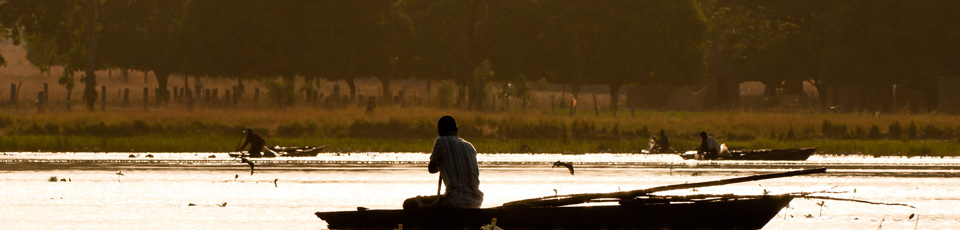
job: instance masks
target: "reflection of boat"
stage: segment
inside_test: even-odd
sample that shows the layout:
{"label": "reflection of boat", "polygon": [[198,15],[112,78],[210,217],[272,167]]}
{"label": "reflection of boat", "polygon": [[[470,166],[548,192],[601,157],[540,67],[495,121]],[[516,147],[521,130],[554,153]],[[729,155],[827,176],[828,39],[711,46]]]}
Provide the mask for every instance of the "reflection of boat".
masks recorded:
{"label": "reflection of boat", "polygon": [[[293,147],[267,146],[269,147],[264,148],[263,155],[262,157],[312,157],[323,151],[325,148],[325,146],[315,146]],[[229,157],[241,157],[240,153],[229,153]],[[243,154],[244,157],[248,154]]]}
{"label": "reflection of boat", "polygon": [[[805,160],[811,156],[816,151],[816,147],[810,147],[806,148],[784,149],[772,149],[750,150],[729,150],[730,156],[720,155],[715,159],[709,159],[712,160],[796,160],[800,161]],[[684,159],[697,159],[696,151],[688,151],[679,155]]]}
{"label": "reflection of boat", "polygon": [[393,229],[402,223],[404,229],[477,229],[496,218],[496,226],[511,230],[520,229],[760,229],[795,197],[788,195],[754,196],[714,195],[696,195],[694,196],[645,196],[627,200],[621,200],[618,205],[549,207],[503,207],[480,209],[391,210],[375,210],[328,212],[316,212],[317,216],[327,222],[330,229]]}
{"label": "reflection of boat", "polygon": [[401,224],[407,229],[476,229],[488,223],[495,222],[497,227],[513,230],[518,229],[760,229],[796,196],[791,194],[746,196],[738,195],[651,195],[657,192],[723,185],[750,181],[819,173],[824,173],[826,169],[820,168],[693,183],[676,184],[637,190],[608,193],[589,193],[551,196],[508,202],[500,207],[480,209],[375,210],[360,208],[356,211],[316,212],[317,216],[327,222],[330,229],[391,229]]}

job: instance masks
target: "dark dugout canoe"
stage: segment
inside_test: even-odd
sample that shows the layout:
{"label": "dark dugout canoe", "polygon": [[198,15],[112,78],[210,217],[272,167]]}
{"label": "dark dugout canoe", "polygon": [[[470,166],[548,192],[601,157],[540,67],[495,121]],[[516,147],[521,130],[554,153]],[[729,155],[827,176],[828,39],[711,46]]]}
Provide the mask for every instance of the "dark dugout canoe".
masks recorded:
{"label": "dark dugout canoe", "polygon": [[491,223],[493,218],[497,219],[496,226],[509,230],[528,229],[760,229],[795,197],[787,195],[749,196],[721,195],[696,195],[692,196],[644,196],[621,201],[616,205],[546,207],[501,207],[482,209],[401,210],[376,210],[325,212],[316,212],[317,216],[327,222],[330,229],[394,229],[403,223],[403,229],[478,229],[482,226]]}
{"label": "dark dugout canoe", "polygon": [[[802,161],[807,159],[816,151],[816,147],[807,147],[809,148],[789,149],[773,149],[751,150],[730,150],[731,156],[720,156],[716,159],[708,159],[711,160],[767,160],[774,161],[787,160]],[[690,152],[678,154],[684,159],[691,160],[696,158],[695,152],[689,151]]]}
{"label": "dark dugout canoe", "polygon": [[[260,157],[250,157],[253,158],[261,158],[284,157],[313,157],[317,155],[325,149],[325,146],[316,146],[294,147],[266,146],[262,154],[264,155]],[[244,156],[249,157],[248,154],[238,153],[229,153],[228,155],[231,157],[239,157]]]}

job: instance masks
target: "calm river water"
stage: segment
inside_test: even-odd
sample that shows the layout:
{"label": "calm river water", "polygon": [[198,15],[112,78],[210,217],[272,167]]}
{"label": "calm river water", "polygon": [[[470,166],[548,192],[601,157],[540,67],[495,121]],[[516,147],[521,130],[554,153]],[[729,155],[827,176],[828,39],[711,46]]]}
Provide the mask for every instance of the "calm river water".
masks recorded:
{"label": "calm river water", "polygon": [[[146,152],[129,159],[126,153],[3,153],[0,157],[0,225],[2,229],[325,229],[326,223],[315,217],[314,212],[352,210],[359,206],[375,209],[396,209],[407,197],[436,194],[438,175],[426,173],[427,153],[380,153],[324,154],[314,158],[260,160],[253,176],[247,166],[231,159],[224,153],[152,153],[155,158],[146,158]],[[481,189],[485,194],[483,207],[494,207],[509,201],[551,195],[558,194],[609,192],[688,182],[696,182],[807,168],[826,167],[829,173],[751,182],[692,190],[674,191],[670,194],[709,193],[762,194],[764,190],[773,193],[830,190],[828,196],[913,205],[917,208],[826,200],[821,207],[818,200],[796,199],[763,229],[960,229],[960,158],[879,158],[856,156],[814,156],[803,162],[707,162],[685,161],[674,155],[595,154],[583,155],[537,154],[481,154]],[[575,176],[564,169],[549,167],[556,160],[575,162]],[[66,178],[71,182],[47,182],[52,177]]]}

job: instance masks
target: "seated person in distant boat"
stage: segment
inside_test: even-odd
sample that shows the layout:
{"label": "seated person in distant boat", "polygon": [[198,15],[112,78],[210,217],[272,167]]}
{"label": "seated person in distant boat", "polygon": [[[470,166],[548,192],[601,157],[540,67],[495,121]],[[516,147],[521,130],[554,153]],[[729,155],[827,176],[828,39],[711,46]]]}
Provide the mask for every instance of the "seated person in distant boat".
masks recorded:
{"label": "seated person in distant boat", "polygon": [[654,147],[649,151],[656,153],[673,152],[673,150],[670,146],[669,139],[665,134],[665,130],[660,130],[660,137],[659,139],[653,138],[655,142],[655,143]]}
{"label": "seated person in distant boat", "polygon": [[701,144],[698,150],[698,158],[703,159],[716,159],[719,153],[720,149],[720,145],[717,140],[712,137],[707,135],[706,131],[701,131],[700,135],[702,139]]}
{"label": "seated person in distant boat", "polygon": [[402,207],[406,210],[433,208],[479,208],[482,202],[484,194],[479,190],[479,170],[476,158],[477,152],[472,144],[458,137],[456,122],[451,116],[443,116],[438,122],[438,130],[439,136],[435,141],[428,169],[430,173],[440,173],[440,177],[446,189],[444,194],[436,196],[419,196],[405,200]]}
{"label": "seated person in distant boat", "polygon": [[249,144],[250,144],[250,148],[248,151],[249,157],[262,157],[261,151],[262,151],[265,145],[265,140],[261,137],[253,132],[252,129],[248,129],[245,131],[246,135],[246,140],[242,146],[235,151],[241,150]]}

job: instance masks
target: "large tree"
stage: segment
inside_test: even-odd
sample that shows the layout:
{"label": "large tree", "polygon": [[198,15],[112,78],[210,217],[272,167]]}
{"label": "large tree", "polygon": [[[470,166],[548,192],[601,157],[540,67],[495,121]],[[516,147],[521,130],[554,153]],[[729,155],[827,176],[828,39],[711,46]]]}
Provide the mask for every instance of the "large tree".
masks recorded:
{"label": "large tree", "polygon": [[7,36],[13,39],[15,44],[19,44],[24,41],[28,43],[44,44],[45,50],[63,62],[66,72],[81,69],[85,70],[85,75],[80,79],[84,84],[83,98],[89,111],[93,109],[98,97],[95,71],[103,64],[97,62],[98,34],[98,26],[99,2],[95,0],[7,0],[0,3],[0,24],[4,25]]}
{"label": "large tree", "polygon": [[706,29],[703,18],[692,1],[572,1],[546,0],[541,2],[539,20],[544,20],[544,26],[537,42],[539,46],[538,60],[547,63],[539,65],[548,80],[552,82],[571,85],[573,99],[578,100],[580,86],[589,83],[609,84],[611,91],[611,109],[618,110],[619,90],[622,85],[630,83],[683,85],[700,82],[705,67],[704,54]]}
{"label": "large tree", "polygon": [[[453,79],[459,87],[457,103],[462,105],[463,101],[468,99],[466,107],[477,109],[481,108],[486,97],[485,90],[488,79],[485,74],[474,74],[490,71],[480,71],[484,62],[495,63],[489,50],[500,50],[496,46],[502,43],[484,42],[494,36],[510,37],[512,34],[498,34],[493,31],[499,29],[495,25],[511,25],[505,22],[509,22],[520,25],[530,22],[526,20],[520,20],[505,13],[514,12],[510,7],[519,7],[530,2],[524,1],[464,0],[405,0],[404,14],[409,16],[414,26],[416,39],[411,44],[418,48],[412,56],[415,62],[410,65],[413,70],[409,71],[421,78],[434,79]],[[520,36],[515,39],[527,39],[528,37]]]}

